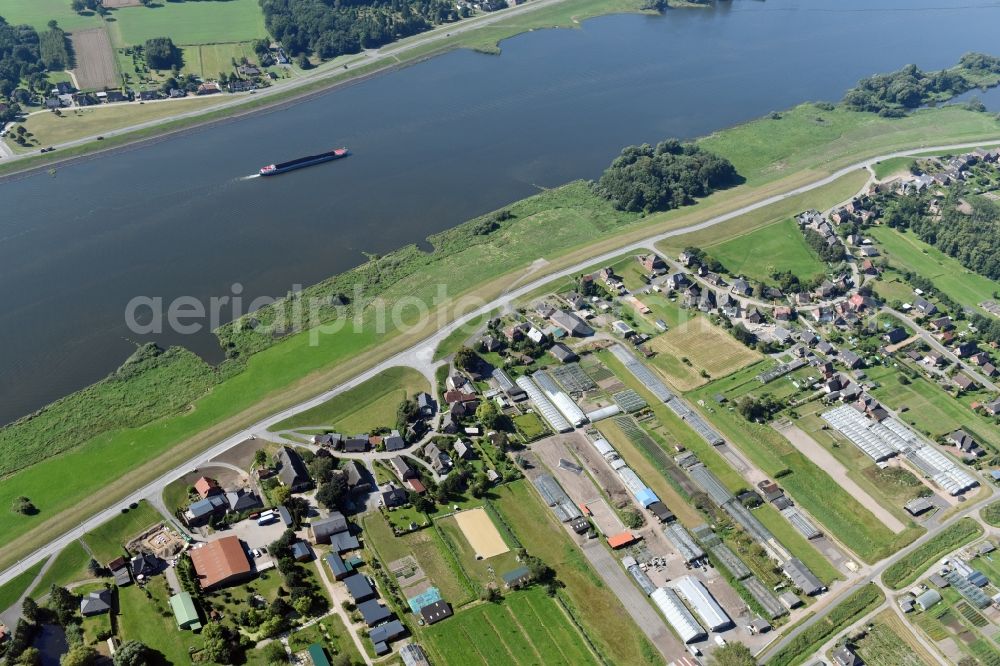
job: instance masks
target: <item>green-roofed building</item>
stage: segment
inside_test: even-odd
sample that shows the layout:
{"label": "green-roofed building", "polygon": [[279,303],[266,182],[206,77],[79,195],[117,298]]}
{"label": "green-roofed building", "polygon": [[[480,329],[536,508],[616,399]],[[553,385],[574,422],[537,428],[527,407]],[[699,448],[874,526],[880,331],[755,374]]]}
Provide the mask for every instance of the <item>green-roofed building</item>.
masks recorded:
{"label": "green-roofed building", "polygon": [[314,643],[308,647],[309,654],[314,666],[330,666],[330,663],[322,646],[318,643]]}
{"label": "green-roofed building", "polygon": [[170,597],[170,605],[174,614],[177,624],[180,629],[185,629],[196,631],[201,629],[201,625],[198,613],[191,595],[187,592],[181,592]]}

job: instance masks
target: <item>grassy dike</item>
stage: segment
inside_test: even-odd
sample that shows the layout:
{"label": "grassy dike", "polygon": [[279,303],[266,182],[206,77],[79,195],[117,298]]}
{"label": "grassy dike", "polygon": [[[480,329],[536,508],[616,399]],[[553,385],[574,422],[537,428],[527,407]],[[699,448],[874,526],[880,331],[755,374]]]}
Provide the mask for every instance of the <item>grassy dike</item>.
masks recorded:
{"label": "grassy dike", "polygon": [[[312,345],[307,330],[277,341],[259,339],[254,331],[239,324],[223,328],[219,336],[239,357],[220,372],[225,377],[203,395],[169,415],[136,414],[129,422],[103,428],[72,410],[47,409],[50,418],[71,420],[78,446],[5,477],[0,485],[0,506],[9,506],[15,497],[27,494],[41,511],[33,517],[0,511],[0,533],[5,536],[0,568],[6,567],[95,513],[229,435],[265,417],[336,385],[420,340],[471,307],[459,308],[453,300],[430,307],[432,316],[404,330],[377,331],[373,303],[377,298],[389,307],[408,297],[432,304],[439,283],[454,297],[461,294],[479,303],[495,298],[526,276],[526,271],[539,257],[548,260],[544,271],[530,274],[536,278],[657,233],[695,224],[813,181],[853,161],[897,149],[1000,137],[1000,125],[993,117],[946,106],[890,122],[868,114],[850,114],[856,123],[831,140],[843,157],[824,163],[817,158],[835,151],[824,144],[810,144],[801,149],[785,142],[787,153],[770,153],[777,163],[813,164],[808,170],[770,179],[773,163],[744,159],[741,168],[749,183],[713,195],[691,206],[645,217],[620,212],[592,194],[584,182],[575,182],[509,205],[513,217],[482,234],[484,217],[432,237],[433,253],[406,247],[306,290],[317,297],[340,291],[352,282],[362,285],[362,297],[350,304],[362,325],[319,337],[319,345]],[[860,170],[801,197],[819,208],[847,198],[862,185],[867,175]],[[766,144],[768,133],[777,144],[789,126],[778,121],[756,122],[727,131]],[[748,215],[749,227],[787,218],[790,206],[804,202],[794,196]],[[719,153],[732,158],[743,152],[726,148],[740,145],[723,131],[709,138]],[[805,123],[816,108],[808,104],[786,113],[784,119]],[[19,443],[23,423],[3,428],[6,441]],[[742,232],[739,219],[723,225],[734,236]],[[882,125],[881,133],[871,136],[872,122]]]}

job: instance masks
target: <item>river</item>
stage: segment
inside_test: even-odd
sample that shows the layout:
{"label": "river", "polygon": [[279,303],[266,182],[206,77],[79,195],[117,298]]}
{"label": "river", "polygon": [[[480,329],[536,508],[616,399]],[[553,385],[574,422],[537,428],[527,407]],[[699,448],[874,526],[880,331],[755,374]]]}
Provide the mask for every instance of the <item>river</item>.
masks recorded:
{"label": "river", "polygon": [[[597,176],[623,145],[669,137],[694,137],[808,100],[837,100],[858,78],[913,62],[928,70],[951,65],[967,50],[996,51],[1000,5],[981,0],[735,0],[708,9],[670,10],[662,16],[616,15],[585,21],[579,30],[539,30],[504,41],[501,57],[459,50],[286,108],[196,130],[178,137],[0,184],[0,424],[102,377],[126,358],[138,338],[125,325],[124,308],[135,295],[203,299],[230,294],[238,282],[244,298],[284,294],[296,284],[309,284],[362,262],[365,252],[386,252],[551,185]],[[342,145],[354,151],[349,159],[270,179],[245,179],[262,165]],[[221,356],[214,337],[205,331],[194,335],[166,334],[143,339],[187,346],[213,362]]]}

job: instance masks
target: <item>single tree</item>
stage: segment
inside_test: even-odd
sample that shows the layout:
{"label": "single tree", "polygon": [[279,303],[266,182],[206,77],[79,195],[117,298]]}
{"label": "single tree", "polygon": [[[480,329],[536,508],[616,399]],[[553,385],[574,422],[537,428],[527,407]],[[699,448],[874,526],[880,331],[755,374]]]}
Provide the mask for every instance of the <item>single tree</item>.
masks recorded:
{"label": "single tree", "polygon": [[729,642],[725,646],[715,649],[710,656],[708,663],[712,666],[756,666],[757,663],[753,656],[752,652],[744,644],[737,642]]}

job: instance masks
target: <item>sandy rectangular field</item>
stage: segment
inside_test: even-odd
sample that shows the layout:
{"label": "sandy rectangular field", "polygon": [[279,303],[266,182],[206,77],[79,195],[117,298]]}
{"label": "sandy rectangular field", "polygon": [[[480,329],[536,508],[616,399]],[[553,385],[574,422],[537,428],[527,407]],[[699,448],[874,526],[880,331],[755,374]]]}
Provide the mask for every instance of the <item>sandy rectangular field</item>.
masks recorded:
{"label": "sandy rectangular field", "polygon": [[487,513],[482,507],[456,513],[454,517],[464,535],[478,556],[487,559],[508,552],[509,549]]}
{"label": "sandy rectangular field", "polygon": [[[667,376],[668,381],[681,391],[687,391],[698,387],[713,379],[728,375],[761,359],[763,355],[746,347],[727,332],[698,315],[654,339],[648,344],[658,354],[651,362]],[[700,370],[705,371],[710,377],[702,377]]]}
{"label": "sandy rectangular field", "polygon": [[74,31],[70,36],[77,66],[72,71],[78,86],[81,90],[95,90],[110,89],[118,87],[118,75],[116,67],[114,54],[109,37],[106,30],[102,28]]}

